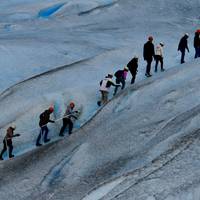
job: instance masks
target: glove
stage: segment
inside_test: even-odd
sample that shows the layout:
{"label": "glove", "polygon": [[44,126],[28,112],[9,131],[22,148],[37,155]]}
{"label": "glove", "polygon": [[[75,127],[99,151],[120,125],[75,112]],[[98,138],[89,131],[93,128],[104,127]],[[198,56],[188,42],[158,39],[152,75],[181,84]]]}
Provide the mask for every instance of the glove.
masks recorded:
{"label": "glove", "polygon": [[79,113],[79,111],[75,111],[75,113]]}
{"label": "glove", "polygon": [[15,134],[16,137],[17,135],[17,137],[21,135],[19,134]]}

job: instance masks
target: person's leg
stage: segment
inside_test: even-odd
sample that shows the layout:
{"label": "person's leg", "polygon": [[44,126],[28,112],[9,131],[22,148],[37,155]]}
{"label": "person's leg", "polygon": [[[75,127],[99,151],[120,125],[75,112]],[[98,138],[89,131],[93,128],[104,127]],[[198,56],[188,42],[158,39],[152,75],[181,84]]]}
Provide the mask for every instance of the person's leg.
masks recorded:
{"label": "person's leg", "polygon": [[12,141],[10,140],[8,140],[7,144],[9,148],[9,158],[11,158],[15,156],[12,154],[13,148]]}
{"label": "person's leg", "polygon": [[184,50],[182,51],[181,52],[181,64],[185,63],[184,59],[185,57],[185,50]]}
{"label": "person's leg", "polygon": [[69,135],[73,134],[72,133],[73,126],[73,122],[69,119],[68,121],[69,127]]}
{"label": "person's leg", "polygon": [[160,56],[161,69],[161,71],[164,71],[163,65],[164,65],[163,61],[163,57]]}
{"label": "person's leg", "polygon": [[4,144],[3,149],[4,150],[2,150],[0,155],[0,159],[3,160],[3,154],[6,152],[7,148],[5,138],[3,141],[3,146]]}
{"label": "person's leg", "polygon": [[125,87],[125,83],[126,85],[125,79],[121,78],[120,81],[122,85],[121,89],[122,91]]}
{"label": "person's leg", "polygon": [[40,145],[41,136],[43,135],[43,131],[41,126],[40,132],[37,138],[36,142],[36,146],[40,146],[41,144]]}
{"label": "person's leg", "polygon": [[197,58],[198,56],[198,49],[199,48],[195,47],[195,57],[193,58]]}
{"label": "person's leg", "polygon": [[[116,95],[116,94],[118,90],[118,87],[120,86],[115,86],[114,94],[112,95]],[[116,84],[120,84],[120,81],[117,77],[116,80]]]}
{"label": "person's leg", "polygon": [[157,72],[157,70],[159,60],[157,56],[156,58],[155,62],[156,60],[155,67],[155,72]]}
{"label": "person's leg", "polygon": [[200,47],[198,47],[197,50],[197,57],[200,57]]}
{"label": "person's leg", "polygon": [[59,136],[64,136],[64,134],[63,134],[65,129],[67,125],[66,120],[66,118],[63,118],[63,125],[60,131]]}
{"label": "person's leg", "polygon": [[132,84],[134,84],[135,83],[136,73],[132,73],[131,85]]}
{"label": "person's leg", "polygon": [[43,127],[44,137],[44,141],[45,143],[51,140],[47,138],[49,130],[47,126],[45,126]]}
{"label": "person's leg", "polygon": [[103,104],[107,103],[108,99],[108,92],[107,91],[103,91]]}
{"label": "person's leg", "polygon": [[148,59],[150,60],[147,60],[147,74],[150,75],[151,69],[151,67],[152,59]]}

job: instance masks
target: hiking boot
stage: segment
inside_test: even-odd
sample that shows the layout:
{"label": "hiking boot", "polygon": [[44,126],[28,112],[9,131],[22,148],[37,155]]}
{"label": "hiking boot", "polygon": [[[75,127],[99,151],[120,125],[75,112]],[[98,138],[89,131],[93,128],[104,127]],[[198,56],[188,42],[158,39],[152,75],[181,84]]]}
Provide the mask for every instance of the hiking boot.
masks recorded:
{"label": "hiking boot", "polygon": [[49,139],[47,139],[43,142],[47,143],[51,140]]}
{"label": "hiking boot", "polygon": [[145,73],[146,78],[147,77],[151,77],[152,75],[148,73]]}

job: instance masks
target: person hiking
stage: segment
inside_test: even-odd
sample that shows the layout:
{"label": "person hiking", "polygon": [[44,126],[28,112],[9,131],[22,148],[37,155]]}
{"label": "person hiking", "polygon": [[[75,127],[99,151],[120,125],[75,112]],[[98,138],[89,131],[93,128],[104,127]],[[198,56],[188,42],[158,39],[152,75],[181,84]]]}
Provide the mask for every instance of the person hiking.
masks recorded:
{"label": "person hiking", "polygon": [[138,58],[139,60],[138,56],[134,56],[133,59],[131,59],[127,65],[128,68],[132,76],[131,83],[132,84],[136,83],[135,82],[136,75],[138,71],[137,68],[138,70]]}
{"label": "person hiking", "polygon": [[8,154],[9,158],[13,158],[15,156],[12,153],[13,149],[12,140],[13,137],[17,137],[21,135],[19,134],[14,134],[14,129],[15,131],[16,127],[15,125],[11,125],[7,130],[6,136],[5,137],[3,141],[3,150],[1,152],[0,156],[0,160],[3,160],[3,155],[7,150],[8,147],[9,149],[9,156]]}
{"label": "person hiking", "polygon": [[126,81],[125,83],[127,75],[129,70],[127,66],[125,66],[123,70],[119,70],[114,74],[116,78],[116,86],[114,92],[113,96],[114,95],[116,95],[120,82],[122,85],[121,89],[123,90],[125,87]]}
{"label": "person hiking", "polygon": [[102,106],[100,105],[107,103],[108,99],[109,90],[111,86],[119,87],[121,85],[119,84],[115,84],[112,80],[113,76],[112,74],[108,74],[104,79],[100,81],[100,87],[99,91],[101,92],[101,100],[97,102],[98,106]]}
{"label": "person hiking", "polygon": [[155,53],[153,41],[153,38],[154,37],[150,36],[149,35],[148,40],[144,45],[143,50],[143,55],[144,59],[147,63],[145,76],[148,77],[152,76],[150,72],[151,72],[151,64],[155,55]]}
{"label": "person hiking", "polygon": [[160,42],[159,45],[156,46],[155,53],[155,63],[156,61],[155,68],[155,72],[157,72],[158,63],[160,62],[161,66],[161,71],[165,71],[165,69],[163,67],[163,51],[164,43]]}
{"label": "person hiking", "polygon": [[63,125],[60,131],[59,136],[64,136],[64,134],[63,134],[65,129],[67,126],[68,124],[69,132],[68,132],[70,136],[72,134],[73,126],[73,119],[77,119],[76,115],[74,114],[78,113],[78,111],[74,111],[75,105],[75,103],[74,102],[70,102],[70,103],[67,107],[66,111],[63,117]]}
{"label": "person hiking", "polygon": [[196,58],[200,57],[200,30],[198,30],[195,32],[194,41],[195,54],[195,58]]}
{"label": "person hiking", "polygon": [[36,141],[36,146],[41,146],[42,144],[40,142],[42,136],[44,141],[46,143],[50,141],[51,140],[47,138],[49,130],[47,126],[47,125],[50,121],[50,123],[55,123],[55,121],[51,120],[50,119],[50,115],[54,112],[54,108],[51,106],[52,107],[48,107],[50,108],[44,111],[44,112],[40,114],[40,118],[39,125],[41,129]]}
{"label": "person hiking", "polygon": [[181,53],[181,64],[185,63],[185,59],[184,61],[185,56],[185,52],[186,48],[189,54],[188,41],[189,35],[190,34],[186,33],[185,34],[180,40],[178,47],[178,51],[182,52]]}

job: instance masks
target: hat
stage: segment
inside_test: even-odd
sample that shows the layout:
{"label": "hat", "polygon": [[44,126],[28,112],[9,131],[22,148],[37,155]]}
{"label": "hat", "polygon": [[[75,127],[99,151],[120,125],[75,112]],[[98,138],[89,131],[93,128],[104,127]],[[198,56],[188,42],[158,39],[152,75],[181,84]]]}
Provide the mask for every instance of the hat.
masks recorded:
{"label": "hat", "polygon": [[159,43],[161,44],[159,45],[164,46],[164,43],[162,42]]}
{"label": "hat", "polygon": [[185,36],[189,37],[189,34],[187,33],[185,33]]}
{"label": "hat", "polygon": [[149,36],[148,39],[149,41],[153,41],[153,36]]}
{"label": "hat", "polygon": [[112,78],[113,76],[110,72],[107,76]]}
{"label": "hat", "polygon": [[69,106],[70,104],[70,107],[75,107],[75,103],[74,102],[70,102]]}
{"label": "hat", "polygon": [[124,68],[125,71],[129,71],[128,67],[126,65]]}
{"label": "hat", "polygon": [[54,111],[54,107],[52,106],[50,106],[48,110],[52,113]]}
{"label": "hat", "polygon": [[14,124],[13,124],[9,127],[12,128],[14,131],[16,129],[16,125]]}

